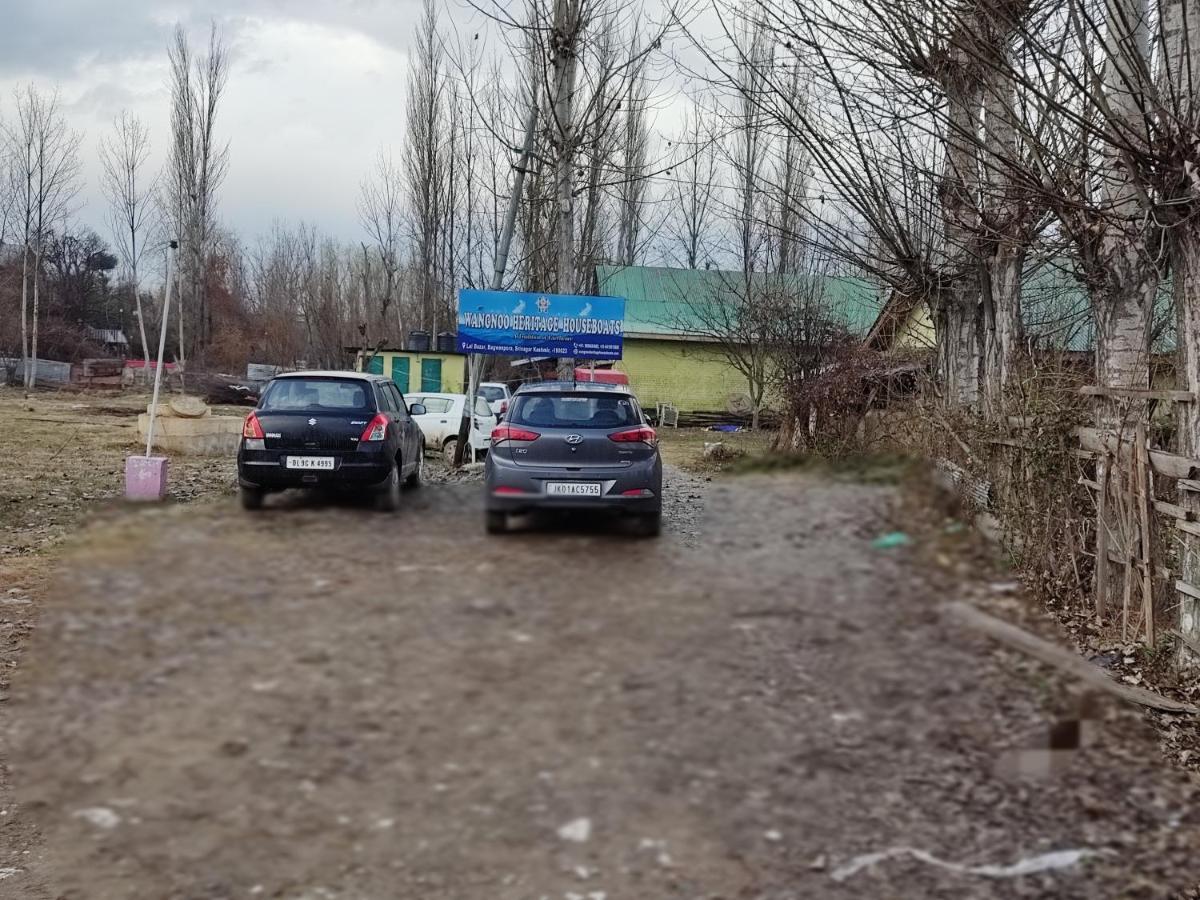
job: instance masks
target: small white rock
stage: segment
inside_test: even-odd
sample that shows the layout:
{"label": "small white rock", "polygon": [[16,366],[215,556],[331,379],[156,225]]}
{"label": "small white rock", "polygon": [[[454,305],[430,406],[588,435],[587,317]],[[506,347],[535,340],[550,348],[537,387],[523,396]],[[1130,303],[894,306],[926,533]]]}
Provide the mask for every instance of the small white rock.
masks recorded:
{"label": "small white rock", "polygon": [[93,807],[78,810],[74,813],[75,817],[83,819],[92,825],[100,828],[109,829],[116,827],[121,821],[120,816],[110,809],[103,807]]}
{"label": "small white rock", "polygon": [[589,818],[579,818],[568,823],[559,828],[557,832],[558,836],[563,840],[579,843],[583,843],[589,840],[591,833],[591,823]]}
{"label": "small white rock", "polygon": [[767,841],[776,842],[781,841],[783,836],[781,832],[772,829],[765,832],[764,837]]}

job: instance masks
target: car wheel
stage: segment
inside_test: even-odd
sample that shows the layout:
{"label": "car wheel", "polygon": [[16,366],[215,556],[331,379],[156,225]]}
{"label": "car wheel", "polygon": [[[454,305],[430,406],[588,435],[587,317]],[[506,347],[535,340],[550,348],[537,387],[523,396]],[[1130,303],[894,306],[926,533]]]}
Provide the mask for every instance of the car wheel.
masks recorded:
{"label": "car wheel", "polygon": [[444,443],[443,452],[445,461],[449,466],[453,466],[457,444],[457,438],[450,438]]}
{"label": "car wheel", "polygon": [[239,486],[239,498],[241,507],[246,510],[255,511],[259,510],[263,507],[265,491],[257,488],[250,488],[243,486]]}
{"label": "car wheel", "polygon": [[648,538],[655,538],[660,536],[662,528],[662,515],[660,510],[652,513],[642,515],[636,520],[635,527],[635,531],[638,536]]}
{"label": "car wheel", "polygon": [[504,512],[488,510],[485,517],[486,531],[490,534],[505,534],[508,530],[508,515]]}
{"label": "car wheel", "polygon": [[390,475],[376,498],[376,508],[383,512],[395,512],[400,508],[401,500],[400,490],[401,486],[399,467],[393,464]]}
{"label": "car wheel", "polygon": [[417,456],[416,466],[414,470],[405,480],[405,486],[411,489],[419,487],[421,483],[423,475],[424,455],[424,447],[423,444]]}

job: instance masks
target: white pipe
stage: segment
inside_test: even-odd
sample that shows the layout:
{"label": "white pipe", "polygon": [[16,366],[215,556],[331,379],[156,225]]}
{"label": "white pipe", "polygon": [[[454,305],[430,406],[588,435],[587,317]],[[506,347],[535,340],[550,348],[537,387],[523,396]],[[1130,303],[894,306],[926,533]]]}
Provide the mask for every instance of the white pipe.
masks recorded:
{"label": "white pipe", "polygon": [[152,399],[149,414],[149,422],[145,457],[151,457],[154,426],[157,411],[163,367],[168,318],[172,289],[172,266],[173,256],[172,252],[177,246],[177,242],[173,240],[168,243],[166,263],[166,283],[159,344]]}

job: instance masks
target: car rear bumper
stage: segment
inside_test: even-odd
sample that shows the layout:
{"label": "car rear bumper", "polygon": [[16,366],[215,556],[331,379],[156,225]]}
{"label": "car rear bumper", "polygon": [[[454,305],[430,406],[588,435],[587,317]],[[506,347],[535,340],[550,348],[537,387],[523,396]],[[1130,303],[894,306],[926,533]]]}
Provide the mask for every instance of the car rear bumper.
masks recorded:
{"label": "car rear bumper", "polygon": [[[634,514],[646,514],[662,511],[662,466],[658,458],[637,462],[628,467],[570,471],[548,467],[516,466],[498,454],[489,454],[485,466],[486,507],[491,511],[516,513],[541,509],[592,510]],[[600,483],[601,496],[556,496],[547,494],[546,484],[550,482],[577,482]]]}
{"label": "car rear bumper", "polygon": [[[241,449],[237,455],[239,484],[248,488],[279,489],[309,487],[363,487],[379,485],[389,477],[393,463],[387,452],[327,452],[313,451],[305,452],[269,450],[258,451]],[[286,469],[286,457],[290,456],[333,456],[335,468],[331,470]]]}

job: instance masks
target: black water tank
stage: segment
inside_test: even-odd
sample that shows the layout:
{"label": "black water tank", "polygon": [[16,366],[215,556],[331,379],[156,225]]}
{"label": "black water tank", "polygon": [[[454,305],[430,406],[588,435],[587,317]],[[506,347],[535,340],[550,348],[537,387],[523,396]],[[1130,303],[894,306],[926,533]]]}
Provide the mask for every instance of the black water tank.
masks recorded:
{"label": "black water tank", "polygon": [[442,332],[437,335],[436,345],[438,353],[454,353],[456,350],[456,333],[452,332]]}
{"label": "black water tank", "polygon": [[415,352],[428,352],[430,349],[430,334],[425,331],[413,331],[409,333],[408,342],[408,350]]}

